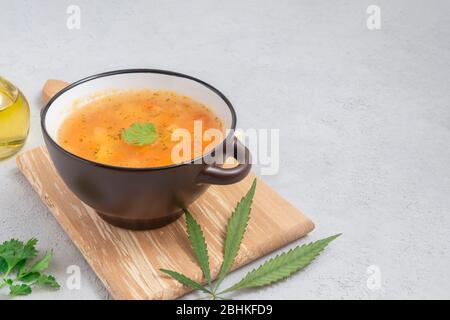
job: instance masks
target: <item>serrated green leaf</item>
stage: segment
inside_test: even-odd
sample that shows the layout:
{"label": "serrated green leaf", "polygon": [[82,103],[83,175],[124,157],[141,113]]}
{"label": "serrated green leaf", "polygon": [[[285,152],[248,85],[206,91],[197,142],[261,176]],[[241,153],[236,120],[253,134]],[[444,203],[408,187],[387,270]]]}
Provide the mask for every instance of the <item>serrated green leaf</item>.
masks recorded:
{"label": "serrated green leaf", "polygon": [[239,282],[222,292],[223,293],[248,288],[260,287],[274,283],[286,278],[309,265],[331,241],[332,241],[341,235],[339,234],[333,236],[304,245],[297,247],[279,255],[274,258],[269,260],[258,268],[251,271]]}
{"label": "serrated green leaf", "polygon": [[174,271],[165,269],[160,269],[160,271],[165,273],[184,285],[210,294],[212,292],[197,282],[191,279],[184,275]]}
{"label": "serrated green leaf", "polygon": [[228,222],[227,226],[226,237],[224,245],[224,258],[218,277],[216,287],[217,288],[231,268],[238,252],[244,235],[246,230],[250,215],[251,207],[252,202],[256,187],[256,179],[254,179],[251,187],[247,194],[238,203]]}
{"label": "serrated green leaf", "polygon": [[131,126],[125,129],[121,132],[121,136],[122,140],[128,144],[132,145],[141,146],[151,144],[155,142],[158,136],[155,125],[152,123],[133,123]]}
{"label": "serrated green leaf", "polygon": [[30,241],[29,239],[25,245],[25,250],[27,253],[29,257],[33,257],[37,254],[36,245],[38,242],[39,241],[35,238],[31,238]]}
{"label": "serrated green leaf", "polygon": [[33,272],[35,273],[27,273],[23,275],[19,275],[18,279],[23,282],[28,283],[30,283],[35,281],[42,275],[38,272]]}
{"label": "serrated green leaf", "polygon": [[15,296],[22,296],[31,294],[32,290],[30,286],[26,284],[22,284],[18,285],[9,285],[9,289],[10,289],[9,295],[14,297]]}
{"label": "serrated green leaf", "polygon": [[2,265],[2,269],[4,269],[4,263],[8,264],[5,273],[7,274],[9,273],[21,263],[22,263],[28,259],[34,257],[38,251],[35,248],[37,241],[35,238],[31,239],[25,244],[21,241],[14,239],[7,241],[3,242],[0,246],[0,256],[3,260]]}
{"label": "serrated green leaf", "polygon": [[24,273],[26,264],[28,259],[25,259],[23,260],[18,263],[17,263],[16,267],[18,271],[19,272],[17,272],[19,276],[23,274]]}
{"label": "serrated green leaf", "polygon": [[36,283],[40,285],[50,286],[51,287],[55,289],[59,289],[60,287],[59,283],[57,281],[54,276],[48,275],[40,275],[37,280]]}
{"label": "serrated green leaf", "polygon": [[52,257],[52,253],[51,251],[47,251],[44,256],[33,265],[32,264],[31,268],[27,270],[27,273],[30,273],[41,272],[47,269],[50,263]]}
{"label": "serrated green leaf", "polygon": [[208,257],[208,250],[207,246],[202,230],[200,226],[187,209],[184,209],[186,220],[186,226],[188,235],[191,245],[204,276],[207,281],[210,286],[211,284],[211,278],[210,267]]}
{"label": "serrated green leaf", "polygon": [[[33,238],[25,243],[15,239],[3,242],[0,246],[0,271],[6,271],[2,273],[3,279],[0,283],[0,287],[7,285],[9,287],[11,296],[27,295],[32,292],[32,286],[36,284],[46,285],[55,288],[59,288],[59,285],[53,276],[46,275],[42,275],[41,272],[48,268],[52,256],[52,252],[47,252],[28,269],[26,269],[29,261],[37,255],[36,244],[37,244],[37,240]],[[13,270],[16,271],[15,277],[7,277]]]}

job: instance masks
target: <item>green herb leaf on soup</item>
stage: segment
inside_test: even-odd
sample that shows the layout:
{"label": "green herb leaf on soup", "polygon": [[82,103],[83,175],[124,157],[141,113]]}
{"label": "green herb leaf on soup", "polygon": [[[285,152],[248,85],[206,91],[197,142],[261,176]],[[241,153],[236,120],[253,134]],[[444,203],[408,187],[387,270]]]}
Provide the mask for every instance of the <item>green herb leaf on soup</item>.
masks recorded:
{"label": "green herb leaf on soup", "polygon": [[122,130],[121,135],[121,139],[126,143],[131,145],[140,146],[148,145],[153,143],[157,140],[158,136],[155,125],[152,123],[134,123],[129,127]]}

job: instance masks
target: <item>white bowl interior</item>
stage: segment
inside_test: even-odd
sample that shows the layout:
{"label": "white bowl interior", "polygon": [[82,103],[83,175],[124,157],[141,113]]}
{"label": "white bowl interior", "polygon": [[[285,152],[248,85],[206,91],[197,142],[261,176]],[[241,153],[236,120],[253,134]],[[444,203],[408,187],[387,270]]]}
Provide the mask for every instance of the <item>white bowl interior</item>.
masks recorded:
{"label": "white bowl interior", "polygon": [[57,137],[59,128],[68,115],[76,108],[82,108],[85,103],[89,101],[90,97],[99,97],[102,93],[107,94],[115,91],[147,89],[158,90],[170,90],[175,91],[180,94],[186,95],[208,106],[222,121],[224,129],[230,129],[232,125],[232,114],[227,104],[217,93],[206,86],[194,80],[178,76],[158,73],[142,72],[140,73],[125,73],[110,75],[90,80],[74,87],[60,95],[51,105],[47,111],[45,119],[45,124],[47,132],[54,141],[58,141]]}

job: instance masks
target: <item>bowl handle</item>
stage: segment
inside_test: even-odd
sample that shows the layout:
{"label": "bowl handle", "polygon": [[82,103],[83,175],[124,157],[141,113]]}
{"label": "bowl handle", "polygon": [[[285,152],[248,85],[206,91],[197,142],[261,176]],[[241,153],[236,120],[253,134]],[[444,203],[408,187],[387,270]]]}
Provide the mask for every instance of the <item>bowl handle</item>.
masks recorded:
{"label": "bowl handle", "polygon": [[233,139],[233,152],[232,156],[237,160],[237,154],[243,154],[245,161],[232,168],[225,168],[221,167],[216,164],[208,165],[201,171],[197,177],[196,182],[201,183],[223,185],[233,184],[240,181],[246,177],[250,171],[251,167],[251,156],[250,152],[247,147],[242,144],[235,136]]}

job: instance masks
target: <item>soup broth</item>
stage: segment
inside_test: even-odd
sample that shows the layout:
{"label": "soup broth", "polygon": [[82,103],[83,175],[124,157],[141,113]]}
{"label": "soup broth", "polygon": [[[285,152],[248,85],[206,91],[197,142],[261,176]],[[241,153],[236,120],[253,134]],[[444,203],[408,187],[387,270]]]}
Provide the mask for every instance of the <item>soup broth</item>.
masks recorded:
{"label": "soup broth", "polygon": [[[58,133],[58,142],[63,148],[80,157],[100,163],[116,166],[139,168],[165,166],[180,162],[173,159],[172,151],[175,146],[181,142],[172,138],[173,132],[178,129],[183,129],[191,134],[190,147],[190,154],[184,160],[191,159],[199,155],[195,152],[201,144],[201,154],[205,153],[220,141],[209,140],[203,139],[205,131],[211,129],[223,131],[222,121],[205,105],[187,96],[172,91],[150,90],[120,92],[97,98],[72,112],[63,122]],[[195,121],[200,121],[201,125],[200,131],[201,137],[194,139],[194,129],[198,130],[198,123],[194,126]],[[145,136],[152,132],[154,136]],[[135,139],[130,141],[130,136]]]}

